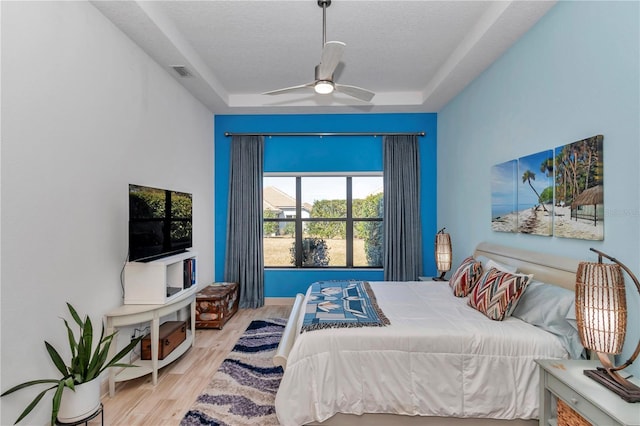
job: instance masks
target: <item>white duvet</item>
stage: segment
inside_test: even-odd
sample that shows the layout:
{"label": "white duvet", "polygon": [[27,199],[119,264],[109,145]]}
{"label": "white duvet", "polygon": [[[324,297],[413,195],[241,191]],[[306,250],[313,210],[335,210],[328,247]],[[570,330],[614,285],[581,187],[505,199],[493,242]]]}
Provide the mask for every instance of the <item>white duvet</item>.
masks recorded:
{"label": "white duvet", "polygon": [[[389,413],[411,415],[520,419],[538,418],[538,373],[534,359],[567,358],[568,354],[555,336],[511,316],[501,322],[493,321],[467,305],[467,298],[454,298],[447,282],[370,282],[379,305],[392,324],[386,327],[372,327],[329,329],[306,332],[298,336],[287,359],[287,365],[275,402],[278,419],[283,426],[296,426],[315,421],[323,421],[338,413]],[[298,332],[302,323],[301,318],[298,322]]]}

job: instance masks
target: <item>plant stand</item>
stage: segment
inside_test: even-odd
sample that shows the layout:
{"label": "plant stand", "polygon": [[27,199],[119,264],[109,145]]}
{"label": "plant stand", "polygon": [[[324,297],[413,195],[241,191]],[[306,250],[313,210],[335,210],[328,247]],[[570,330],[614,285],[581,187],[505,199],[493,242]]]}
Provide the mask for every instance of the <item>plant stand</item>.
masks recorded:
{"label": "plant stand", "polygon": [[99,408],[94,413],[83,419],[78,420],[70,423],[60,422],[57,418],[55,424],[55,425],[62,426],[74,426],[83,424],[86,426],[88,426],[88,422],[93,419],[100,415],[101,420],[99,424],[104,425],[104,419],[103,404],[101,403]]}

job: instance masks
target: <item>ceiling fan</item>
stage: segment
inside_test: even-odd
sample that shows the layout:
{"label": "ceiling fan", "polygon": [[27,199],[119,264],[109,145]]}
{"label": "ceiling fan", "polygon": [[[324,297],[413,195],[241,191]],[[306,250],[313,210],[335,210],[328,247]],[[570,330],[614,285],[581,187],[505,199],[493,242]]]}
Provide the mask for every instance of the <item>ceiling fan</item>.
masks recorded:
{"label": "ceiling fan", "polygon": [[371,101],[375,94],[368,90],[355,86],[339,84],[335,83],[333,77],[334,72],[339,63],[344,51],[346,44],[339,41],[334,41],[326,42],[326,8],[331,5],[331,0],[317,0],[318,6],[323,9],[323,47],[320,64],[315,67],[315,81],[309,83],[276,90],[263,93],[263,95],[276,95],[285,93],[311,89],[320,94],[329,94],[336,91],[366,102]]}

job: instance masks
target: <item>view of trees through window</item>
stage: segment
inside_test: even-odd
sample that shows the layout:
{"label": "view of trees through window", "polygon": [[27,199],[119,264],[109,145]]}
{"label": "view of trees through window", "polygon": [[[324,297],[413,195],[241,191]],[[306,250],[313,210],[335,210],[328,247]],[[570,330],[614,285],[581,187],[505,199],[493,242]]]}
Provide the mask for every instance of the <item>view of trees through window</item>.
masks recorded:
{"label": "view of trees through window", "polygon": [[383,176],[379,175],[309,176],[265,176],[263,183],[263,211],[264,267],[382,267],[383,227]]}

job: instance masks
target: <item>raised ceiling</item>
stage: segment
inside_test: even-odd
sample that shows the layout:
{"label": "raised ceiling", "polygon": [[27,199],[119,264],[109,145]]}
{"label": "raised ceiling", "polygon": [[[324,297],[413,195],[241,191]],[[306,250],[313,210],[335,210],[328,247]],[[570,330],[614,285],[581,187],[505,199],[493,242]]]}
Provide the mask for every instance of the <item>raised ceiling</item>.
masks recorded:
{"label": "raised ceiling", "polygon": [[[436,112],[454,97],[526,32],[554,5],[555,1],[419,1],[333,0],[326,10],[326,41],[338,40],[346,43],[345,53],[334,77],[337,83],[357,86],[376,92],[375,97],[368,103],[337,93],[322,95],[309,92],[270,96],[260,93],[311,82],[322,51],[322,9],[316,0],[277,1],[273,0],[249,1],[91,1],[97,8],[214,113],[219,114],[273,113],[412,112]],[[185,66],[192,76],[181,77],[173,66]]]}

